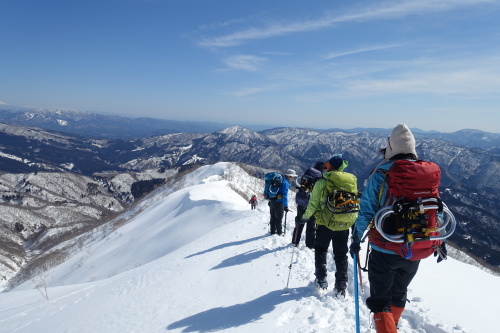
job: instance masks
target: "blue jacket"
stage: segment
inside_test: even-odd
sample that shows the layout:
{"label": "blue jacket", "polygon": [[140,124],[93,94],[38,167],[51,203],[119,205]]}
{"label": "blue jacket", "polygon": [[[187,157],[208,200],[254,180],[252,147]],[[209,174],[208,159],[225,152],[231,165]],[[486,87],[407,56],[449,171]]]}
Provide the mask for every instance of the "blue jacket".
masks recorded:
{"label": "blue jacket", "polygon": [[276,202],[283,202],[283,206],[286,207],[288,207],[288,191],[290,187],[290,184],[286,176],[282,175],[283,179],[279,190],[278,191],[277,198]]}
{"label": "blue jacket", "polygon": [[[386,194],[388,185],[385,182],[385,172],[389,170],[394,161],[390,161],[383,164],[376,170],[373,173],[370,177],[360,200],[360,210],[354,226],[353,235],[353,241],[359,241],[363,236],[363,234],[379,209],[383,207],[385,203]],[[371,244],[373,249],[384,252],[394,254],[394,252],[385,250]]]}

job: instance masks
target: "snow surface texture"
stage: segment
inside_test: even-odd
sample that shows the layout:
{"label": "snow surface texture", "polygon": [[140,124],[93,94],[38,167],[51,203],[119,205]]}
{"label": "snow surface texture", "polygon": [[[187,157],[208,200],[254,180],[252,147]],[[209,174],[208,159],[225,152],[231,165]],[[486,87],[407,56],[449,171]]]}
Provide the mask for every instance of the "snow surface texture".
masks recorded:
{"label": "snow surface texture", "polygon": [[[335,299],[332,289],[319,292],[314,286],[314,252],[305,247],[303,239],[295,251],[290,245],[295,213],[288,213],[285,237],[269,235],[267,202],[262,200],[256,210],[250,210],[249,197],[261,192],[260,183],[232,163],[220,163],[200,168],[188,176],[183,189],[152,199],[152,204],[129,223],[103,239],[90,242],[83,251],[64,263],[7,293],[0,294],[0,332],[243,332],[354,332],[355,320],[351,264],[346,300]],[[402,317],[399,332],[455,333],[496,332],[495,308],[491,303],[500,298],[499,278],[476,267],[450,258],[439,264],[432,257],[421,262],[421,268],[411,285],[408,297],[410,301]],[[370,314],[364,302],[369,293],[368,275],[364,273],[360,309],[361,332],[372,332]],[[335,267],[330,252],[328,261],[329,281],[333,286]],[[289,274],[289,293],[284,293]],[[248,198],[242,198],[237,192],[248,193]],[[361,261],[363,265],[365,253],[363,249]],[[295,202],[291,193],[290,202]]]}

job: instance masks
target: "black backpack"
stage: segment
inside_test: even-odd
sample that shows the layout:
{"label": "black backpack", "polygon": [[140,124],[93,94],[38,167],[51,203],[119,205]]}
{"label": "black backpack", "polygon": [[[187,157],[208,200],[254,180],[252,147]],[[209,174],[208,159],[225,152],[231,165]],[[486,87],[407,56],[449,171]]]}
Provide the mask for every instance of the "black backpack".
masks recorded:
{"label": "black backpack", "polygon": [[303,176],[297,179],[298,192],[296,196],[296,203],[301,206],[306,207],[308,203],[310,195],[316,181],[322,177],[322,173],[317,169],[310,167],[312,168],[307,169]]}

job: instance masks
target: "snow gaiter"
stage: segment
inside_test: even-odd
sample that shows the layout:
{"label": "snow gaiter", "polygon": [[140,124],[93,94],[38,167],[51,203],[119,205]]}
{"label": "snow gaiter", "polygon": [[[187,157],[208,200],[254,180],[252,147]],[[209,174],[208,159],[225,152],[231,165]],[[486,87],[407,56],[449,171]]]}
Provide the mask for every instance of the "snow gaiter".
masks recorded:
{"label": "snow gaiter", "polygon": [[395,324],[397,326],[403,311],[404,311],[404,307],[398,307],[391,305],[391,312],[392,312]]}
{"label": "snow gaiter", "polygon": [[376,330],[377,333],[397,333],[397,329],[395,323],[393,315],[391,312],[376,312],[378,313],[374,313],[374,322]]}

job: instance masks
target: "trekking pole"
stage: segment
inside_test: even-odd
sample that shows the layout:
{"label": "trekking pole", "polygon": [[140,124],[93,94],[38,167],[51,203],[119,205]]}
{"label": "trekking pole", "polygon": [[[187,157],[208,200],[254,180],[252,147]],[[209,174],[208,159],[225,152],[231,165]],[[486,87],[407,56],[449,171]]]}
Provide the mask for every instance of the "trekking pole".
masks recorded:
{"label": "trekking pole", "polygon": [[283,237],[286,233],[286,229],[287,215],[287,211],[285,211],[285,220],[284,224]]}
{"label": "trekking pole", "polygon": [[353,265],[354,273],[353,271],[354,281],[354,290],[355,310],[355,317],[356,333],[360,333],[360,327],[359,310],[359,306],[358,285],[358,265],[357,254],[353,256]]}
{"label": "trekking pole", "polygon": [[293,246],[292,251],[292,255],[290,263],[291,264],[287,267],[289,268],[289,272],[286,286],[284,290],[283,294],[288,294],[290,293],[288,288],[290,276],[291,275],[291,271],[292,267],[293,259],[295,251],[296,246]]}
{"label": "trekking pole", "polygon": [[359,280],[359,287],[361,288],[361,292],[362,294],[364,293],[363,286],[362,274],[362,270],[360,262],[359,252],[355,255],[357,258],[357,264]]}
{"label": "trekking pole", "polygon": [[361,270],[365,272],[368,272],[367,266],[368,268],[368,263],[370,251],[370,243],[368,243],[367,246],[367,251],[366,256],[365,263],[364,267],[361,267]]}

